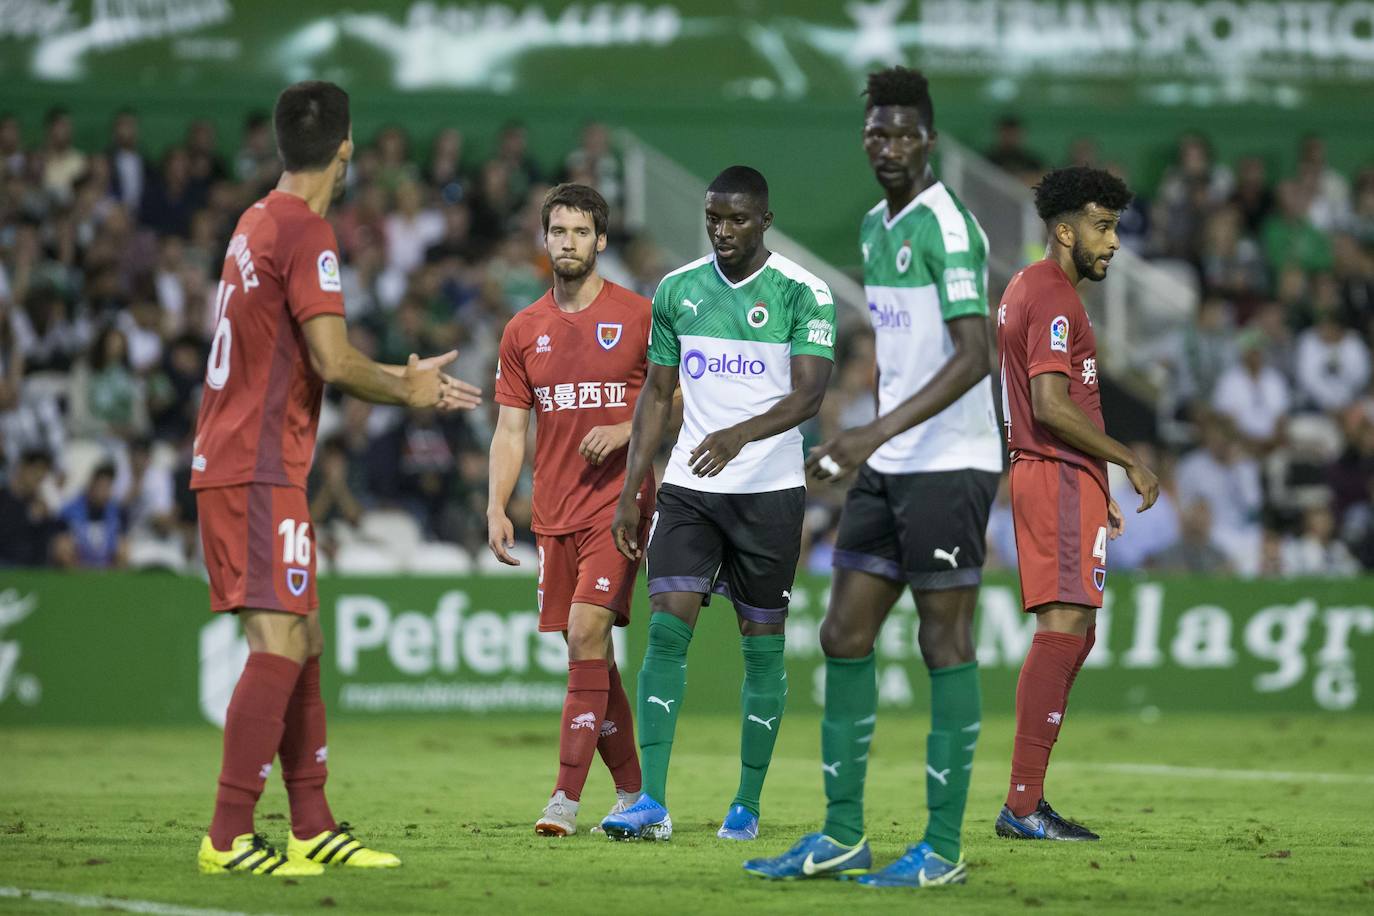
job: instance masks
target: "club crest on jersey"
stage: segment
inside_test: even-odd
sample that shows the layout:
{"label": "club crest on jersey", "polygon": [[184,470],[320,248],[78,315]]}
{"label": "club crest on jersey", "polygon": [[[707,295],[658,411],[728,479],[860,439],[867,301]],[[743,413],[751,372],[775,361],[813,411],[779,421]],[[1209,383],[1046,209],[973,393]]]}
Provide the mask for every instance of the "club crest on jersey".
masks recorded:
{"label": "club crest on jersey", "polygon": [[908,240],[903,242],[896,255],[895,260],[895,264],[896,268],[899,273],[905,273],[908,269],[912,260],[912,249],[910,241]]}
{"label": "club crest on jersey", "polygon": [[1107,570],[1103,567],[1095,567],[1093,570],[1093,581],[1096,588],[1099,592],[1104,591]]}
{"label": "club crest on jersey", "polygon": [[319,254],[317,262],[319,285],[322,291],[340,292],[342,288],[338,257],[332,250],[324,250]]}
{"label": "club crest on jersey", "polygon": [[621,323],[602,322],[597,324],[597,341],[604,350],[610,350],[616,346],[621,339],[623,328]]}
{"label": "club crest on jersey", "polygon": [[757,329],[763,327],[767,322],[769,318],[769,312],[764,302],[758,301],[753,306],[747,314],[747,320],[750,326]]}
{"label": "club crest on jersey", "polygon": [[1068,352],[1068,344],[1069,324],[1066,317],[1062,315],[1054,318],[1050,326],[1050,347],[1051,351]]}
{"label": "club crest on jersey", "polygon": [[307,569],[293,568],[286,569],[286,580],[288,588],[292,595],[298,597],[304,594],[308,584],[309,578],[309,573]]}

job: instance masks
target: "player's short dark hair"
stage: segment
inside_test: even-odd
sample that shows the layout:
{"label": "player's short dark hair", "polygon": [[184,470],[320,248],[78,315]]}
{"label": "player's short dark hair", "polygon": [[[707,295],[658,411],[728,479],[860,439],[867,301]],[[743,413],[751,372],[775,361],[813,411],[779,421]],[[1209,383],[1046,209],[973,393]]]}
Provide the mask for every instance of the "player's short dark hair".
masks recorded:
{"label": "player's short dark hair", "polygon": [[1036,210],[1041,219],[1047,222],[1066,215],[1078,213],[1093,202],[1106,209],[1119,212],[1125,209],[1134,197],[1122,179],[1106,171],[1082,166],[1074,166],[1054,170],[1046,174],[1034,188]]}
{"label": "player's short dark hair", "polygon": [[934,128],[933,107],[927,78],[918,70],[900,66],[895,66],[868,74],[865,92],[867,99],[867,108],[882,106],[900,106],[917,108],[920,123],[929,128]]}
{"label": "player's short dark hair", "polygon": [[286,171],[314,171],[326,168],[334,158],[341,143],[348,137],[350,126],[349,97],[343,89],[329,81],[302,81],[286,88],[277,99],[273,116],[278,150]]}
{"label": "player's short dark hair", "polygon": [[730,194],[744,194],[756,200],[764,211],[769,207],[769,188],[765,177],[756,169],[743,165],[733,165],[721,171],[708,186],[707,193]]}
{"label": "player's short dark hair", "polygon": [[609,207],[603,196],[594,188],[585,184],[569,183],[562,183],[549,190],[545,196],[541,210],[541,222],[544,233],[548,232],[551,212],[556,207],[560,206],[582,212],[591,216],[597,236],[606,234],[609,218]]}

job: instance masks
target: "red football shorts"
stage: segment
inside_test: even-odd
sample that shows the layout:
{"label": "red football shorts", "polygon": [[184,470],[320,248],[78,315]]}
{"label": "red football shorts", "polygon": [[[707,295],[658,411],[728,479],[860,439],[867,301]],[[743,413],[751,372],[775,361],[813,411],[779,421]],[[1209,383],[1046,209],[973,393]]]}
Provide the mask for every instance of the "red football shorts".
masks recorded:
{"label": "red football shorts", "polygon": [[1046,603],[1067,603],[1101,608],[1106,575],[1107,499],[1100,486],[1088,472],[1065,462],[1022,457],[1012,463],[1010,477],[1011,501],[1023,605],[1028,611]]}
{"label": "red football shorts", "polygon": [[197,490],[199,526],[210,585],[212,612],[233,611],[243,608],[281,611],[305,615],[319,607],[315,576],[314,532],[310,521],[306,492],[301,488],[254,483]]}
{"label": "red football shorts", "polygon": [[[615,626],[627,626],[630,620],[632,595],[640,563],[628,560],[616,549],[608,520],[588,528],[561,535],[535,535],[539,558],[538,580],[539,630],[549,632],[567,631],[571,604],[584,603],[611,609],[616,615]],[[640,525],[639,544],[645,545],[648,529],[647,515]]]}

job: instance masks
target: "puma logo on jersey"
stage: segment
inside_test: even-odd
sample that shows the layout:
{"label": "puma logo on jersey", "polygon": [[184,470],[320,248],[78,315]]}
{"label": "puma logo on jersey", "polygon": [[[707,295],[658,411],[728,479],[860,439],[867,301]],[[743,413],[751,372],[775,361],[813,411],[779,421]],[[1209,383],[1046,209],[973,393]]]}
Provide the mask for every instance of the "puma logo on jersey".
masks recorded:
{"label": "puma logo on jersey", "polygon": [[958,567],[957,556],[961,547],[955,546],[952,551],[948,551],[938,548],[934,549],[933,554],[934,559],[947,561],[953,569]]}
{"label": "puma logo on jersey", "polygon": [[838,769],[842,761],[838,761],[829,764],[822,762],[821,767],[825,773],[833,777],[838,777]]}
{"label": "puma logo on jersey", "polygon": [[690,308],[693,311],[694,315],[699,317],[698,310],[699,306],[704,302],[704,298],[694,303],[689,299],[684,297],[681,303],[682,307]]}
{"label": "puma logo on jersey", "polygon": [[769,732],[773,731],[772,723],[776,721],[778,717],[777,716],[767,719],[766,720],[755,715],[750,714],[747,718],[748,721],[754,722],[764,726]]}
{"label": "puma logo on jersey", "polygon": [[665,709],[665,712],[671,713],[670,705],[677,700],[665,700],[656,696],[648,696],[648,702],[660,705]]}
{"label": "puma logo on jersey", "polygon": [[948,768],[938,771],[927,763],[926,773],[938,781],[942,785],[948,786],[947,778],[952,769]]}

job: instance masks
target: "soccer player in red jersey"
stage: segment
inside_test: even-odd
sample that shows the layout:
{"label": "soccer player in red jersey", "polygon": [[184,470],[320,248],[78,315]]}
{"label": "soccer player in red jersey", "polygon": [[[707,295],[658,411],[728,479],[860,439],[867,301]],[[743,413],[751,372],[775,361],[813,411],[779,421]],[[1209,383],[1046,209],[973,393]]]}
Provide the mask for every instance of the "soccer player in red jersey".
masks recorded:
{"label": "soccer player in red jersey", "polygon": [[[217,293],[216,324],[196,429],[191,486],[195,490],[213,611],[238,613],[251,651],[231,699],[225,723],[222,765],[213,819],[197,857],[201,873],[243,872],[287,876],[320,874],[324,864],[387,868],[401,864],[395,856],[364,847],[331,813],[325,797],[326,765],[325,711],[319,687],[319,657],[323,649],[314,576],[315,560],[305,484],[314,449],[323,384],[328,383],[369,402],[447,409],[473,408],[480,392],[439,372],[456,354],[421,360],[412,354],[406,367],[377,365],[347,341],[336,239],[324,215],[341,190],[353,149],[347,93],[329,82],[302,82],[285,89],[277,101],[273,120],[284,171],[277,188],[242,214],[229,244]],[[254,832],[253,811],[276,756],[280,757],[293,820],[285,854],[279,854]]]}
{"label": "soccer player in red jersey", "polygon": [[[608,205],[595,188],[564,183],[549,191],[542,208],[544,239],[556,279],[552,289],[509,321],[501,340],[495,398],[501,409],[490,449],[488,522],[490,549],[503,564],[519,565],[509,554],[514,531],[505,509],[520,473],[531,414],[537,409],[532,522],[539,557],[538,596],[541,632],[562,632],[568,646],[569,678],[560,731],[560,765],[555,789],[534,829],[543,836],[575,834],[580,797],[594,752],[599,751],[615,782],[618,798],[613,813],[632,805],[640,794],[641,778],[630,707],[613,655],[612,627],[628,625],[638,562],[623,558],[611,538],[610,523],[626,475],[626,450],[634,406],[645,378],[651,306],[648,300],[599,276],[596,255],[605,249]],[[653,515],[654,483],[651,471],[638,487],[643,519]]]}
{"label": "soccer player in red jersey", "polygon": [[1043,785],[1051,749],[1057,739],[1071,687],[1094,643],[1095,619],[1105,586],[1107,541],[1121,534],[1125,517],[1109,495],[1106,462],[1121,465],[1141,499],[1137,511],[1146,511],[1158,498],[1158,480],[1133,451],[1106,434],[1101,410],[1095,335],[1076,287],[1084,279],[1102,281],[1118,245],[1117,222],[1132,196],[1123,181],[1103,171],[1075,166],[1048,173],[1034,191],[1037,212],[1048,228],[1049,242],[1045,258],[1019,272],[1009,284],[999,308],[997,332],[1008,440],[1012,461],[1009,479],[1024,610],[1036,614],[1036,632],[1020,674],[1016,696],[1016,728],[1009,793],[994,827],[998,836],[1023,839],[1096,840],[1098,835],[1061,817],[1043,798]]}

